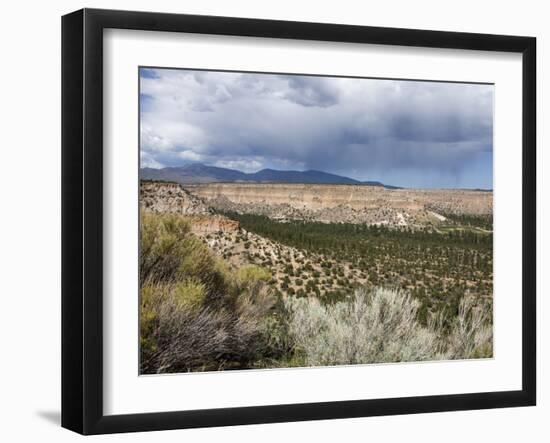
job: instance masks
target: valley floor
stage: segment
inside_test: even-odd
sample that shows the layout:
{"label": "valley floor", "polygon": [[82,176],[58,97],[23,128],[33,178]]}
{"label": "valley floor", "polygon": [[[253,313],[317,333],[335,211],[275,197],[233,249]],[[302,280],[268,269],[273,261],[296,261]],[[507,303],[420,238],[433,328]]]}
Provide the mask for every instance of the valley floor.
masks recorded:
{"label": "valley floor", "polygon": [[240,228],[236,230],[212,232],[200,235],[211,249],[235,266],[254,264],[268,269],[272,276],[270,283],[274,289],[284,294],[302,296],[315,296],[324,301],[335,301],[344,299],[351,294],[355,288],[381,286],[405,290],[421,301],[423,314],[443,308],[455,311],[465,293],[488,299],[492,299],[492,238],[489,231],[469,226],[451,225],[427,232],[392,230],[381,227],[361,227],[353,225],[300,222],[278,222],[263,216],[229,213],[227,217],[239,223]]}

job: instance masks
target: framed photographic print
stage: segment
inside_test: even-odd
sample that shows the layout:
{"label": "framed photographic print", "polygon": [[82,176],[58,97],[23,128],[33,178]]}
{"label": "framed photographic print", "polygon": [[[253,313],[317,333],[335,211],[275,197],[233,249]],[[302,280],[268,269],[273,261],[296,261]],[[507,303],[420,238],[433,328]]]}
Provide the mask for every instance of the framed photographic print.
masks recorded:
{"label": "framed photographic print", "polygon": [[235,18],[84,9],[62,17],[62,170],[63,176],[62,243],[62,426],[84,434],[93,434],[535,405],[536,398],[535,285],[536,238],[535,79],[536,42],[534,38]]}

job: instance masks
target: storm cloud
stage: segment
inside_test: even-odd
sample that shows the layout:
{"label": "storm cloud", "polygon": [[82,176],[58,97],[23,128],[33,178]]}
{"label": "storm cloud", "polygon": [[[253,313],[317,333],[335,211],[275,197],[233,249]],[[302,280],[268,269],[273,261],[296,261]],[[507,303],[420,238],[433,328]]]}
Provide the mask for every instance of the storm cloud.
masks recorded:
{"label": "storm cloud", "polygon": [[493,85],[373,79],[364,79],[163,69],[140,69],[141,164],[152,167],[178,166],[192,161],[251,172],[265,168],[302,170],[313,169],[345,175],[360,180],[377,180],[401,186],[430,187],[492,187],[493,113]]}

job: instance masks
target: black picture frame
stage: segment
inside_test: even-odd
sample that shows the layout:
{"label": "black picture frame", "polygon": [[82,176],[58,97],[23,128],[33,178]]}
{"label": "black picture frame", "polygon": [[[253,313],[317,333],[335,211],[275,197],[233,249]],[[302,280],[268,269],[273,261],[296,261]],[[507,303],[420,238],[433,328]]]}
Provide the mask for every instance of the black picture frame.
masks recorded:
{"label": "black picture frame", "polygon": [[[62,426],[83,434],[96,434],[311,420],[525,406],[536,405],[536,97],[536,38],[526,37],[402,29],[206,16],[84,9],[63,16],[62,21]],[[261,406],[120,415],[103,415],[102,275],[103,259],[103,183],[103,111],[103,30],[109,28],[308,40],[509,52],[522,54],[523,75],[522,120],[523,189],[522,278],[522,389],[515,391],[466,393],[462,394]]]}

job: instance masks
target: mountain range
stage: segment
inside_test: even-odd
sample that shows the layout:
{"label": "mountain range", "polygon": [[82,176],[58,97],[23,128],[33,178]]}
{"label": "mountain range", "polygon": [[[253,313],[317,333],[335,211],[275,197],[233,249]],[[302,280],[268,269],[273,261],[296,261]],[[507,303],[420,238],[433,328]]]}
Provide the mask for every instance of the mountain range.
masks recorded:
{"label": "mountain range", "polygon": [[247,173],[237,170],[205,165],[201,163],[191,163],[180,167],[169,167],[158,169],[145,167],[140,169],[140,178],[146,180],[169,181],[185,184],[196,183],[229,182],[243,182],[292,183],[321,184],[345,184],[379,186],[389,189],[399,189],[399,187],[387,185],[376,181],[360,181],[347,177],[316,170],[301,171],[264,169],[254,173]]}

